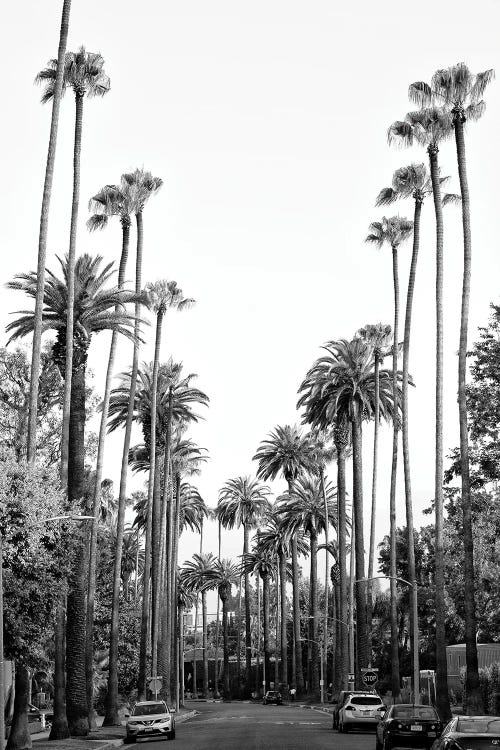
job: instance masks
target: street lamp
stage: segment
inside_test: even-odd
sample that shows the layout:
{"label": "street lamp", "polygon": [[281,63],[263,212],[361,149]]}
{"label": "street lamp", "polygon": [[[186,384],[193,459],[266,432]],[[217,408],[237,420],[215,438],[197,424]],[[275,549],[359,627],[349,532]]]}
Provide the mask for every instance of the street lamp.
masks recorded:
{"label": "street lamp", "polygon": [[[4,750],[5,746],[5,719],[4,712],[5,690],[4,665],[4,643],[3,634],[4,624],[3,579],[3,534],[0,532],[0,697],[1,701],[0,710],[0,750]],[[65,515],[50,517],[37,522],[33,525],[37,526],[49,522],[63,520],[85,520],[94,519],[94,516],[81,516],[74,514],[70,515]]]}
{"label": "street lamp", "polygon": [[321,703],[324,703],[324,677],[323,658],[324,660],[323,651],[323,643],[313,639],[305,638],[301,638],[300,641],[306,641],[314,643],[319,646],[320,652],[320,699]]}
{"label": "street lamp", "polygon": [[418,649],[419,645],[418,614],[417,581],[411,582],[403,578],[396,576],[387,576],[383,575],[359,579],[354,582],[366,582],[378,579],[385,579],[394,580],[408,586],[412,592],[412,600],[413,636],[413,641],[414,645],[413,652],[413,682],[414,702],[420,702],[420,683],[419,654]]}

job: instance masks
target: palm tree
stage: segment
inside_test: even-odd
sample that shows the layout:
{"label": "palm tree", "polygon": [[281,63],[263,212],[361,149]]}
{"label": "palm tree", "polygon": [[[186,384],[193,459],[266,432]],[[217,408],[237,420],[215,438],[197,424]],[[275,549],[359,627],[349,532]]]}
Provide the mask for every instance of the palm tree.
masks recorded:
{"label": "palm tree", "polygon": [[180,704],[184,705],[184,630],[184,611],[192,606],[194,601],[194,596],[192,592],[184,586],[177,573],[177,610],[179,637],[179,677],[178,682],[180,689]]}
{"label": "palm tree", "polygon": [[[287,483],[289,495],[293,495],[293,487],[296,480],[302,472],[309,469],[313,463],[314,457],[313,449],[309,437],[304,435],[296,426],[287,425],[283,427],[279,426],[269,435],[267,440],[262,441],[253,459],[259,462],[257,476],[265,481],[269,479],[274,480],[280,473]],[[300,697],[304,689],[304,679],[302,665],[302,655],[300,625],[299,579],[298,556],[297,542],[296,537],[291,537],[292,551],[293,601],[293,625],[295,658],[292,662],[292,683]]]}
{"label": "palm tree", "polygon": [[[107,287],[113,272],[111,263],[101,269],[102,257],[84,254],[77,259],[75,270],[75,293],[74,312],[75,330],[71,400],[69,473],[68,492],[70,502],[80,502],[84,496],[85,414],[85,393],[87,356],[93,334],[106,330],[112,330],[133,340],[134,336],[131,330],[133,317],[125,312],[125,304],[136,299],[134,295],[117,287]],[[87,591],[86,555],[82,554],[84,547],[78,547],[72,572],[72,580],[68,597],[67,628],[67,709],[70,732],[74,734],[86,734],[88,730],[85,666],[85,599]],[[63,273],[62,280],[49,271],[45,286],[43,321],[44,328],[56,330],[57,336],[52,352],[61,374],[65,373],[66,331],[68,296],[68,260],[59,260]],[[7,328],[11,335],[11,340],[27,335],[34,329],[35,320],[32,311],[23,311],[20,317],[10,323]],[[8,287],[24,291],[34,299],[37,291],[36,273],[18,274]]]}
{"label": "palm tree", "polygon": [[494,70],[473,74],[463,62],[448,68],[436,71],[432,78],[430,86],[423,82],[413,83],[409,89],[410,98],[422,107],[440,103],[450,112],[455,134],[462,212],[464,259],[458,369],[458,392],[460,439],[460,465],[461,469],[464,553],[464,583],[466,655],[467,675],[466,680],[467,712],[480,713],[482,709],[482,697],[480,692],[476,635],[476,622],[473,553],[473,542],[468,437],[466,389],[468,320],[469,310],[472,245],[471,239],[470,202],[467,174],[464,129],[465,122],[478,120],[485,111],[485,104],[482,98],[485,90],[494,77]]}
{"label": "palm tree", "polygon": [[[383,221],[371,224],[366,241],[373,243],[380,247],[386,242],[390,245],[392,250],[393,286],[394,290],[393,363],[392,375],[393,389],[393,398],[396,402],[398,385],[397,380],[397,370],[399,323],[399,286],[398,253],[399,245],[411,236],[412,224],[408,220],[394,217],[388,220],[384,217]],[[396,568],[396,492],[399,422],[396,418],[393,423],[393,444],[391,478],[390,500],[391,548],[391,564],[390,575],[392,618],[391,638],[392,648],[392,686],[394,695],[399,695],[399,658],[396,654],[397,642],[396,636],[397,628],[397,618],[396,605],[397,597],[395,576],[397,575]],[[408,530],[408,546],[410,578],[415,569],[413,531]],[[408,522],[408,504],[406,508]]]}
{"label": "palm tree", "polygon": [[[353,502],[355,522],[356,576],[358,583],[356,587],[357,639],[358,669],[368,664],[366,607],[364,553],[362,474],[362,420],[371,418],[374,412],[375,384],[373,369],[373,350],[358,337],[350,341],[331,341],[323,347],[328,353],[319,359],[309,371],[299,390],[302,394],[297,406],[305,406],[305,419],[312,427],[327,429],[333,424],[350,423],[353,452]],[[394,413],[394,400],[389,388],[390,373],[384,369],[380,373],[380,415],[386,419],[392,418]],[[398,404],[399,392],[395,400]]]}
{"label": "palm tree", "polygon": [[[281,647],[281,681],[286,691],[288,684],[287,627],[287,608],[286,583],[290,576],[288,561],[291,556],[292,550],[291,535],[288,530],[281,515],[277,513],[276,504],[266,520],[266,527],[259,533],[259,545],[261,549],[271,551],[278,559],[278,568],[280,585],[281,629],[280,637]],[[309,551],[309,547],[301,531],[295,535],[298,555],[306,555]]]}
{"label": "palm tree", "polygon": [[[219,491],[218,506],[218,515],[223,526],[230,529],[243,526],[244,537],[243,550],[244,555],[249,552],[249,538],[250,532],[264,516],[269,508],[268,496],[270,491],[268,487],[247,476],[228,480]],[[251,669],[251,641],[250,618],[250,592],[249,575],[247,571],[244,575],[245,595],[245,635],[246,657],[246,691],[250,693]]]}
{"label": "palm tree", "polygon": [[[71,0],[64,0],[63,2],[54,93],[52,100],[52,114],[40,219],[37,267],[37,288],[35,298],[35,308],[30,376],[29,409],[27,444],[27,461],[33,465],[36,455],[36,435],[41,352],[41,340],[43,329],[43,311],[45,291],[45,274],[48,222],[56,151],[60,106],[64,82],[64,64],[69,26]],[[63,713],[63,696],[58,693],[55,708],[55,713],[52,732],[53,739],[63,739],[68,736],[67,723]]]}
{"label": "palm tree", "polygon": [[232,586],[238,583],[241,579],[239,567],[228,559],[216,560],[216,577],[218,593],[222,604],[223,655],[223,678],[222,676],[224,698],[230,698],[229,663],[228,622],[228,616],[227,603],[231,593]]}
{"label": "palm tree", "polygon": [[[152,521],[154,514],[153,504],[155,484],[159,479],[159,466],[156,462],[156,433],[159,360],[163,319],[169,309],[176,309],[180,311],[193,305],[195,300],[185,297],[175,281],[159,281],[153,284],[147,284],[145,292],[148,307],[156,314],[156,326],[155,349],[151,390],[150,465],[148,488],[148,519],[146,529],[145,568],[143,592],[138,690],[140,695],[144,695],[146,690],[146,655],[149,620],[150,574],[152,555]],[[153,662],[152,673],[156,678],[157,658],[158,627],[159,623],[157,600],[153,590],[152,655]],[[152,560],[157,560],[156,554]]]}
{"label": "palm tree", "polygon": [[358,330],[357,335],[373,348],[374,362],[375,390],[374,421],[374,436],[373,459],[371,517],[370,532],[370,541],[368,567],[368,577],[367,598],[368,606],[367,619],[370,629],[372,625],[372,578],[374,574],[375,544],[375,531],[377,488],[379,430],[380,421],[379,396],[379,376],[380,366],[386,356],[390,353],[392,340],[392,330],[390,325],[379,323],[374,325],[370,323]]}
{"label": "palm tree", "polygon": [[[260,545],[259,540],[256,541],[251,552],[242,554],[241,571],[244,576],[251,574],[255,574],[261,578],[263,583],[263,638],[265,686],[263,686],[265,693],[271,675],[270,664],[269,630],[270,620],[270,582],[276,577],[277,573],[276,558],[273,552]],[[258,614],[258,631],[260,634],[260,611]]]}
{"label": "palm tree", "polygon": [[284,525],[293,534],[302,529],[309,535],[310,547],[310,592],[308,634],[308,686],[310,692],[317,693],[319,689],[319,671],[318,667],[320,658],[318,651],[318,618],[317,571],[318,535],[323,532],[329,523],[336,525],[336,508],[334,504],[335,491],[330,482],[324,483],[324,494],[321,479],[317,476],[302,475],[295,481],[292,495],[283,495],[278,498],[277,512],[282,516]]}
{"label": "palm tree", "polygon": [[[103,96],[109,91],[110,85],[109,77],[104,73],[104,60],[100,54],[88,53],[82,45],[77,53],[67,52],[65,56],[63,80],[63,89],[71,87],[75,95],[75,127],[73,161],[73,188],[67,275],[68,297],[66,332],[66,361],[61,450],[61,472],[63,487],[67,483],[69,444],[69,432],[73,346],[75,277],[77,227],[80,195],[80,171],[84,97]],[[51,60],[48,66],[37,75],[36,82],[46,84],[41,101],[45,103],[52,100],[56,89],[58,60]],[[96,532],[95,527],[92,533],[95,538]]]}
{"label": "palm tree", "polygon": [[[208,693],[208,649],[207,626],[207,617],[206,594],[208,590],[216,587],[219,584],[218,577],[217,559],[210,553],[195,554],[192,560],[185,562],[180,572],[180,576],[183,583],[190,590],[197,593],[201,593],[202,603],[203,653],[203,697],[207,697]],[[195,651],[195,661],[196,659],[196,649]]]}
{"label": "palm tree", "polygon": [[388,133],[388,143],[399,143],[408,147],[416,143],[425,147],[428,153],[436,224],[436,413],[435,436],[435,599],[436,621],[436,701],[440,715],[445,720],[452,718],[448,692],[445,625],[444,555],[443,442],[443,239],[444,235],[442,206],[445,200],[441,196],[441,181],[438,162],[439,144],[450,136],[452,131],[451,115],[444,108],[430,107],[407,114],[404,121],[396,121],[390,127]]}
{"label": "palm tree", "polygon": [[[142,170],[137,169],[133,172],[122,175],[120,186],[123,194],[129,196],[131,208],[136,217],[137,237],[135,287],[136,295],[133,358],[122,454],[118,506],[116,548],[114,558],[112,604],[110,634],[108,690],[106,697],[106,712],[103,725],[110,726],[121,724],[118,714],[118,655],[120,586],[121,562],[125,514],[127,498],[127,481],[128,461],[135,401],[135,393],[139,363],[139,330],[141,310],[140,294],[142,289],[143,219],[143,210],[149,198],[159,190],[163,181]],[[96,195],[92,206],[96,212],[98,202]]]}
{"label": "palm tree", "polygon": [[[311,433],[311,437],[313,441],[315,456],[315,462],[320,481],[323,498],[323,502],[324,518],[328,516],[327,496],[325,488],[325,477],[326,465],[335,459],[336,453],[335,446],[330,442],[331,436],[330,434],[317,430]],[[325,647],[324,650],[324,675],[328,674],[328,659],[327,648],[329,627],[328,629],[329,601],[329,586],[330,574],[328,554],[325,554],[325,593],[323,635]],[[328,548],[329,542],[329,523],[326,523],[324,527],[326,548]]]}

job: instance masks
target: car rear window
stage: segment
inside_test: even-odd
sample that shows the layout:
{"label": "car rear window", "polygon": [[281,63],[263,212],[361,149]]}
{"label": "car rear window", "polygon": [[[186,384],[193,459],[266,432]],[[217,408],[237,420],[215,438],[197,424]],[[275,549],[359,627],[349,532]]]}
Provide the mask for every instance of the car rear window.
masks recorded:
{"label": "car rear window", "polygon": [[437,713],[430,707],[406,707],[402,708],[394,707],[392,716],[401,719],[410,719],[414,718],[432,720],[438,721]]}
{"label": "car rear window", "polygon": [[151,704],[135,705],[132,715],[135,716],[151,715],[155,714],[166,713],[166,709],[165,704],[161,703],[153,703]]}
{"label": "car rear window", "polygon": [[360,696],[357,697],[355,696],[350,698],[350,703],[354,705],[381,705],[382,701],[378,697],[372,696],[365,696],[367,697]]}
{"label": "car rear window", "polygon": [[476,719],[472,717],[465,719],[460,719],[457,724],[456,731],[464,733],[472,733],[495,734],[500,735],[500,719],[496,718],[486,719],[488,718],[482,717]]}

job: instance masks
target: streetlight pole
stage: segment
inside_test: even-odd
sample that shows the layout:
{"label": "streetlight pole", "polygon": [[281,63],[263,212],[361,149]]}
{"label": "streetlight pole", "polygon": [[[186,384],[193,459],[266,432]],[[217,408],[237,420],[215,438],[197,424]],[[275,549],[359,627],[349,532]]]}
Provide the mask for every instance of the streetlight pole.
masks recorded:
{"label": "streetlight pole", "polygon": [[408,586],[411,591],[411,603],[413,622],[413,637],[414,647],[412,656],[413,678],[413,685],[414,703],[420,702],[420,680],[419,653],[418,649],[419,643],[418,616],[417,581],[411,582],[403,578],[396,576],[376,576],[369,578],[358,579],[364,582],[377,579],[385,579],[394,580]]}

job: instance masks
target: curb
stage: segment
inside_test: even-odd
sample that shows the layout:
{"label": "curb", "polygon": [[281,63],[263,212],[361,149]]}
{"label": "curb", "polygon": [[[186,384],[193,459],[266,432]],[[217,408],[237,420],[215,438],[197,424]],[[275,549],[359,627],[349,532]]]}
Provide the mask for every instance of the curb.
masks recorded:
{"label": "curb", "polygon": [[312,710],[329,714],[330,714],[334,713],[328,709],[323,707],[313,706],[305,704],[299,704],[298,707],[304,709]]}

